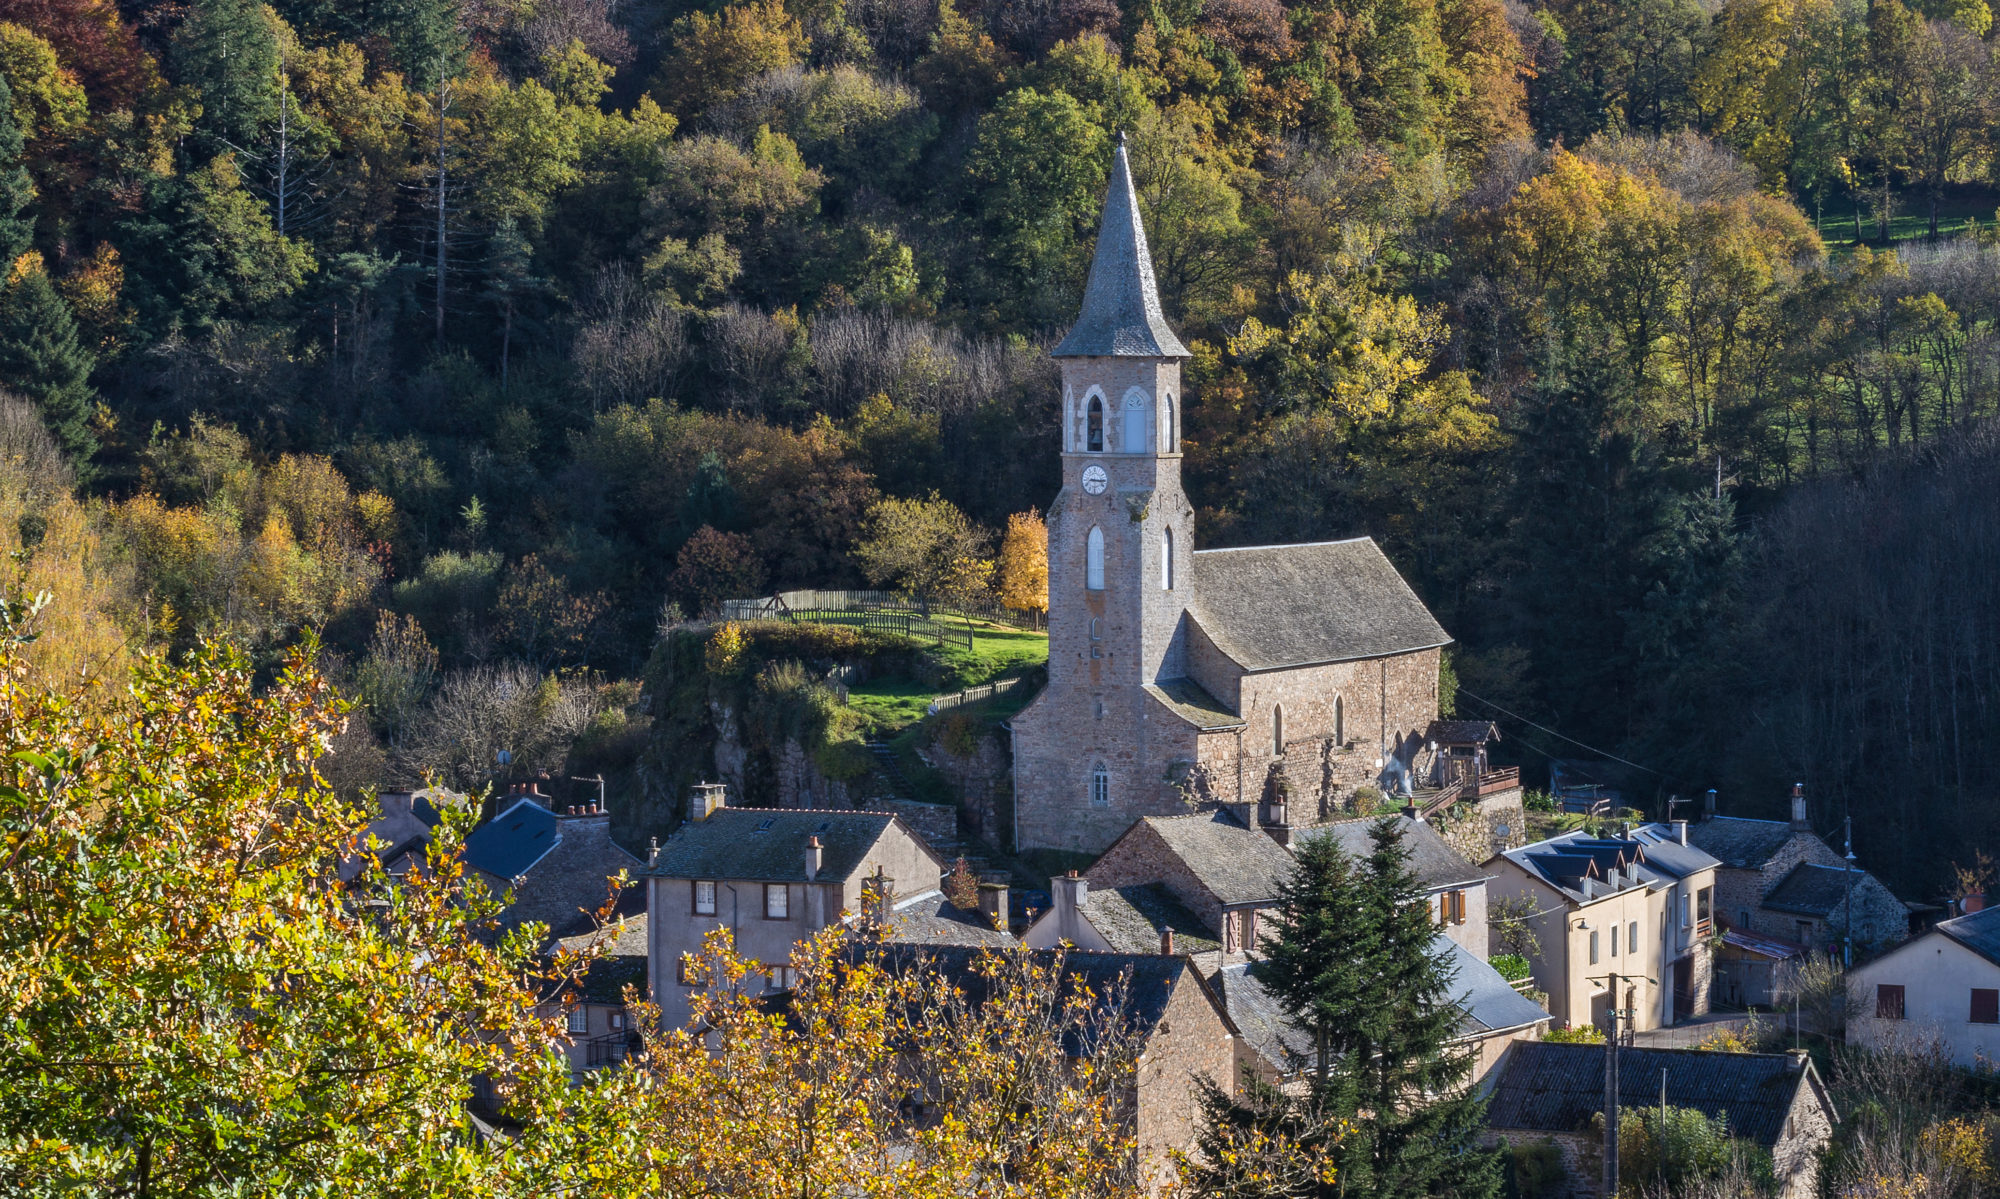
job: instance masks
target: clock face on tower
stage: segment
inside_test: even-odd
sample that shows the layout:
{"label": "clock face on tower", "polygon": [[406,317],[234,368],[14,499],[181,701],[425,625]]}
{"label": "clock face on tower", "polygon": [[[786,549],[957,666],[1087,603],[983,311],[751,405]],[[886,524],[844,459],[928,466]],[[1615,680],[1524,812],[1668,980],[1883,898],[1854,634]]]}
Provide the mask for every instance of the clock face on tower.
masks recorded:
{"label": "clock face on tower", "polygon": [[1104,492],[1108,483],[1108,478],[1106,472],[1102,466],[1093,464],[1085,468],[1081,477],[1082,488],[1086,493],[1094,496]]}

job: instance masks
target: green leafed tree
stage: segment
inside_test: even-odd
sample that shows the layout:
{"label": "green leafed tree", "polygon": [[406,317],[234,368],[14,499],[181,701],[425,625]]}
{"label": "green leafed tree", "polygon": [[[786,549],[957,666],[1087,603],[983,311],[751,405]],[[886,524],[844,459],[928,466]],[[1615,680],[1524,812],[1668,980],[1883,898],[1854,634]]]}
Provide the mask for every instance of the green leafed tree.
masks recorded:
{"label": "green leafed tree", "polygon": [[94,410],[95,393],[88,380],[96,358],[79,336],[71,311],[48,279],[39,254],[31,251],[16,260],[0,293],[0,378],[36,403],[64,451],[80,462],[97,449],[89,423]]}
{"label": "green leafed tree", "polygon": [[966,166],[981,230],[988,284],[979,300],[1019,325],[1050,324],[1074,315],[1088,266],[1089,232],[1099,212],[1109,159],[1107,132],[1090,120],[1081,103],[1065,93],[1023,88],[1007,94],[981,122]]}

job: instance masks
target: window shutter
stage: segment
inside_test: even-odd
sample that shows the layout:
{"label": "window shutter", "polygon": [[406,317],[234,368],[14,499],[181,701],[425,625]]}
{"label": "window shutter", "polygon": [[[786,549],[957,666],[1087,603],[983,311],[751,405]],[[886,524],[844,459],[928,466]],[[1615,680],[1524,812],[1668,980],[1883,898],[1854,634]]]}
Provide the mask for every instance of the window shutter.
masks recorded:
{"label": "window shutter", "polygon": [[1970,1022],[1978,1024],[2000,1024],[2000,989],[1984,989],[1976,988],[1971,990],[1970,1015]]}
{"label": "window shutter", "polygon": [[1905,1018],[1905,989],[1903,985],[1880,984],[1877,988],[1876,1018],[1880,1019],[1893,1020],[1901,1020]]}

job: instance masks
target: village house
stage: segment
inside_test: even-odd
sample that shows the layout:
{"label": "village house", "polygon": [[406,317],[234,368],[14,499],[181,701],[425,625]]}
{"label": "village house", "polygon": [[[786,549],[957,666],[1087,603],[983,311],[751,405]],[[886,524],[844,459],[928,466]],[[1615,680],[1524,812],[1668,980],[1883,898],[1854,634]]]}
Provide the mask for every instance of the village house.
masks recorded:
{"label": "village house", "polygon": [[695,788],[689,822],[661,845],[641,873],[646,879],[651,994],[669,1028],[686,1022],[692,1010],[687,960],[700,953],[710,930],[730,928],[737,955],[763,965],[767,986],[776,991],[792,985],[791,956],[800,942],[862,907],[864,887],[872,878],[893,905],[895,896],[920,896],[937,891],[946,863],[896,815],[882,812],[733,808],[721,784],[704,784]]}
{"label": "village house", "polygon": [[495,816],[466,837],[463,859],[491,887],[509,898],[499,919],[502,930],[538,921],[557,937],[585,930],[619,888],[617,876],[635,876],[642,862],[610,839],[610,813],[599,805],[566,805],[555,811],[554,800],[533,784],[511,787]]}
{"label": "village house", "polygon": [[[1627,1110],[1655,1109],[1661,1102],[1722,1118],[1732,1136],[1753,1142],[1771,1154],[1780,1199],[1809,1199],[1817,1194],[1818,1158],[1839,1118],[1825,1085],[1804,1051],[1775,1054],[1726,1053],[1686,1049],[1621,1048],[1618,1102]],[[1606,1050],[1602,1045],[1538,1042],[1518,1045],[1491,1078],[1487,1116],[1490,1142],[1506,1144],[1520,1154],[1553,1154],[1561,1164],[1561,1183],[1542,1193],[1543,1199],[1597,1199],[1602,1194]]]}
{"label": "village house", "polygon": [[601,955],[589,965],[568,999],[553,1001],[543,1015],[562,1014],[568,1044],[564,1047],[574,1081],[580,1081],[588,1071],[619,1064],[640,1048],[639,1030],[626,1002],[625,989],[634,987],[640,1000],[648,998],[648,917],[643,911],[617,918],[606,926],[558,939],[550,953],[600,948]]}
{"label": "village house", "polygon": [[1062,489],[1048,506],[1048,684],[1013,721],[1014,849],[1051,848],[1096,853],[1112,843],[1139,818],[1184,813],[1191,802],[1245,804],[1251,817],[1270,791],[1317,820],[1340,810],[1364,783],[1408,791],[1426,730],[1437,717],[1440,650],[1451,640],[1374,542],[1366,537],[1313,544],[1195,550],[1194,511],[1181,486],[1182,364],[1189,354],[1163,317],[1125,145],[1120,140],[1079,319],[1053,352],[1062,372]]}
{"label": "village house", "polygon": [[1845,931],[1852,926],[1855,956],[1902,941],[1908,936],[1910,909],[1874,877],[1827,844],[1813,829],[1802,785],[1793,787],[1788,823],[1718,816],[1705,804],[1702,819],[1689,825],[1689,842],[1717,858],[1716,899],[1718,918],[1731,930],[1838,954]]}
{"label": "village house", "polygon": [[[1626,1027],[1640,1032],[1708,1011],[1712,969],[1713,899],[1716,859],[1684,841],[1684,821],[1665,837],[1643,828],[1630,837],[1594,837],[1580,830],[1498,854],[1487,862],[1492,896],[1530,900],[1537,915],[1529,920],[1540,948],[1529,960],[1536,986],[1549,996],[1549,1010],[1558,1026],[1607,1025],[1607,1010],[1613,1006],[1633,1012]],[[1621,980],[1616,1004],[1608,982],[1614,974]]]}
{"label": "village house", "polygon": [[[1171,1154],[1191,1149],[1202,1120],[1198,1082],[1208,1079],[1232,1094],[1236,1085],[1236,1031],[1202,974],[1185,954],[1127,953],[1036,951],[1044,961],[1058,960],[1066,987],[1088,987],[1091,1004],[1086,1027],[1073,1033],[1079,1040],[1107,1035],[1129,1036],[1138,1061],[1129,1086],[1129,1111],[1137,1144],[1139,1177],[1148,1192],[1158,1193],[1176,1177]],[[922,946],[889,940],[876,945],[858,946],[850,952],[872,954],[893,968],[932,968],[972,1003],[982,1002],[990,977],[980,962],[992,949],[969,946]]]}
{"label": "village house", "polygon": [[1990,1071],[2000,1060],[2000,909],[1984,907],[1984,896],[1968,896],[1962,903],[1968,914],[1940,922],[1929,931],[1852,970],[1848,974],[1847,1042],[1877,1049],[1914,1048],[1934,1041],[1942,1044],[1959,1066]]}
{"label": "village house", "polygon": [[369,854],[391,878],[398,879],[424,862],[432,832],[442,819],[440,808],[462,804],[465,797],[443,788],[428,788],[415,791],[384,791],[377,795],[378,812],[351,853],[344,855],[337,872],[342,882],[351,882],[367,867]]}
{"label": "village house", "polygon": [[[1257,913],[1276,905],[1282,884],[1295,867],[1292,855],[1268,830],[1250,827],[1238,810],[1226,808],[1173,816],[1139,818],[1080,878],[1052,879],[1052,907],[1023,934],[1031,947],[1051,947],[1065,940],[1077,945],[1135,946],[1132,937],[1156,951],[1162,930],[1173,929],[1183,952],[1201,952],[1203,968],[1210,972],[1227,962],[1242,960],[1265,932]],[[1151,904],[1151,934],[1141,936],[1126,913]]]}

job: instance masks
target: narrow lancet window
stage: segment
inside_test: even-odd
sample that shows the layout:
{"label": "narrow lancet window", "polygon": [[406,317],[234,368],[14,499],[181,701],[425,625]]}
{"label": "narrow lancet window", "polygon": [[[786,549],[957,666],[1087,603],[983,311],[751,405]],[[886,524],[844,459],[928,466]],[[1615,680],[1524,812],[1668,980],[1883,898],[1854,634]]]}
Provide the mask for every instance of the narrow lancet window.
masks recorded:
{"label": "narrow lancet window", "polygon": [[1088,452],[1102,452],[1104,448],[1104,406],[1101,398],[1094,396],[1089,401],[1087,412],[1086,447]]}
{"label": "narrow lancet window", "polygon": [[1093,526],[1087,535],[1086,554],[1086,589],[1091,590],[1105,590],[1104,540],[1101,528]]}

